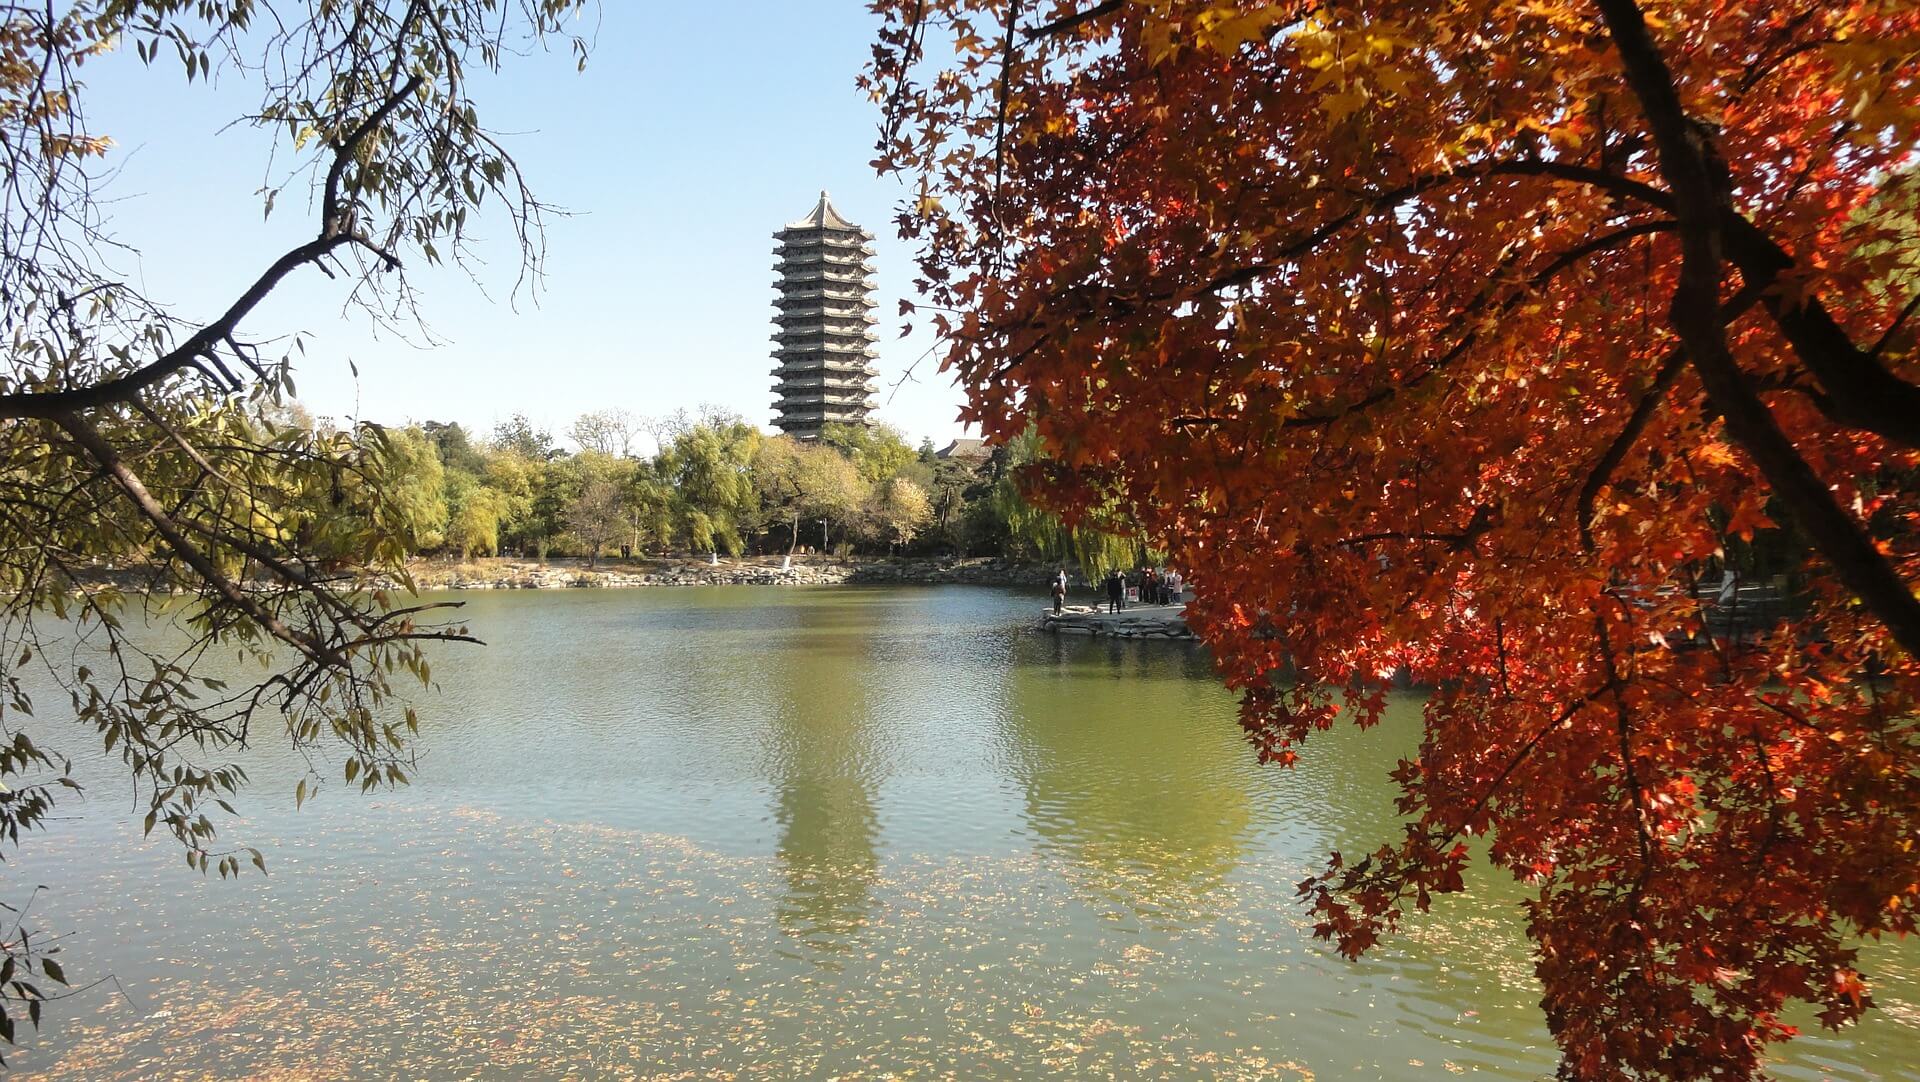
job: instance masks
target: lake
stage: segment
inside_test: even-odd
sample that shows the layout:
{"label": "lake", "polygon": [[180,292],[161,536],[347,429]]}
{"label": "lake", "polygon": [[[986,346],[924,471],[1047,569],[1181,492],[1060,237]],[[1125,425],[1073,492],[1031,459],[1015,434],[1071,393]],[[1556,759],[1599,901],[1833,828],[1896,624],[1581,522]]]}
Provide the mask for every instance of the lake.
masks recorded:
{"label": "lake", "polygon": [[[1333,848],[1370,848],[1394,836],[1389,768],[1418,742],[1418,697],[1400,698],[1382,727],[1317,737],[1296,771],[1258,766],[1203,650],[1178,644],[1054,638],[1029,631],[1045,599],[998,589],[840,587],[464,593],[469,624],[490,646],[437,652],[438,695],[424,701],[421,769],[412,787],[362,796],[339,785],[338,763],[318,766],[329,787],[296,813],[292,792],[305,764],[269,739],[243,758],[255,778],[225,836],[266,850],[271,874],[224,882],[188,871],[171,840],[143,840],[125,785],[96,753],[76,763],[90,794],[4,870],[9,903],[46,883],[32,910],[43,928],[65,932],[70,979],[116,978],[58,1005],[33,1045],[8,1056],[24,1077],[579,1077],[716,1078],[1053,1077],[1342,1079],[1549,1076],[1555,1066],[1516,906],[1523,890],[1488,871],[1359,964],[1313,940],[1294,891]],[[1920,1078],[1920,954],[1877,945],[1863,958],[1881,1008],[1857,1029],[1795,1041],[1777,1071],[1782,1079]]]}

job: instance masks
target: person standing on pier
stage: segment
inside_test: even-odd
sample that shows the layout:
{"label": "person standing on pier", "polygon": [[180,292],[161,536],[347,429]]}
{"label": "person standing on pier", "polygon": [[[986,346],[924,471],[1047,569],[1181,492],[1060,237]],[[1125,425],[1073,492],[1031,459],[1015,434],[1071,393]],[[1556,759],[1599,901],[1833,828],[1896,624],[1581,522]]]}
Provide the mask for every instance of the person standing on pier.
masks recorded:
{"label": "person standing on pier", "polygon": [[1113,568],[1108,574],[1105,581],[1109,602],[1109,613],[1118,613],[1123,608],[1124,602],[1125,582],[1123,574],[1118,568]]}

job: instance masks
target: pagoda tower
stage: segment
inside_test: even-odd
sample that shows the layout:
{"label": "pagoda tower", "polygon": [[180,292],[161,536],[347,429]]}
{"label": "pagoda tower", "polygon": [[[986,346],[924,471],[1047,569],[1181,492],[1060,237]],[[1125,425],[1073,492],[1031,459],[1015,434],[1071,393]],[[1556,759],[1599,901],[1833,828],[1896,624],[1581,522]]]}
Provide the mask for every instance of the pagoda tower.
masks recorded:
{"label": "pagoda tower", "polygon": [[775,234],[779,293],[775,352],[776,427],[799,439],[815,439],[828,423],[868,423],[874,400],[877,354],[871,262],[873,234],[839,216],[823,190],[814,211]]}

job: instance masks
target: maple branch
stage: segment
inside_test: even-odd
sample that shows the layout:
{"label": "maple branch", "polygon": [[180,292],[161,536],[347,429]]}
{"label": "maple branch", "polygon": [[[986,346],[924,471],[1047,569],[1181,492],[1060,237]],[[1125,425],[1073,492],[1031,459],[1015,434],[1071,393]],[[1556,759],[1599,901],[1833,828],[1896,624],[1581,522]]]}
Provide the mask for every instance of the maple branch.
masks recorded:
{"label": "maple branch", "polygon": [[1405,541],[1444,544],[1452,553],[1459,553],[1470,547],[1474,540],[1491,529],[1494,524],[1495,507],[1491,504],[1482,503],[1476,505],[1468,523],[1459,531],[1450,533],[1430,532],[1381,532],[1342,539],[1333,544],[1343,547],[1357,547],[1383,541]]}
{"label": "maple branch", "polygon": [[1026,32],[1029,41],[1063,34],[1085,24],[1117,11],[1125,5],[1126,0],[1106,0],[1094,6],[1060,18]]}
{"label": "maple branch", "polygon": [[1906,323],[1920,306],[1920,291],[1916,291],[1914,297],[1910,299],[1883,334],[1869,351],[1869,355],[1875,357],[1882,355]]}
{"label": "maple branch", "polygon": [[[1524,285],[1501,302],[1497,310],[1501,314],[1508,312],[1560,274],[1590,256],[1644,236],[1672,231],[1677,224],[1669,219],[1641,223],[1589,240],[1557,256],[1528,279]],[[1350,413],[1371,407],[1418,386],[1458,360],[1478,339],[1478,330],[1469,332],[1417,376],[1374,392],[1335,413],[1305,414],[1285,420],[1282,427],[1312,427],[1331,423]],[[1494,288],[1490,283],[1464,308],[1447,329],[1451,331],[1480,313],[1493,296]]]}
{"label": "maple branch", "polygon": [[1766,858],[1779,836],[1784,810],[1780,797],[1780,786],[1771,762],[1770,755],[1756,723],[1749,728],[1749,739],[1765,779],[1768,804],[1768,824],[1767,833],[1755,850],[1753,857],[1754,868],[1750,888],[1757,886],[1766,869]]}
{"label": "maple branch", "polygon": [[[1410,855],[1410,847],[1417,844],[1434,851],[1450,848],[1463,834],[1472,830],[1475,820],[1500,793],[1512,776],[1533,754],[1549,735],[1566,725],[1578,712],[1597,700],[1609,688],[1604,685],[1573,701],[1534,732],[1514,753],[1468,808],[1441,825],[1434,825],[1431,809],[1417,827],[1411,823],[1406,828],[1408,841],[1397,855],[1399,859],[1386,861],[1370,878],[1367,873],[1374,859],[1370,856],[1343,874],[1337,886],[1343,892],[1351,893],[1368,885],[1405,897],[1408,866],[1420,863]],[[1303,895],[1317,882],[1323,892],[1333,880],[1332,870],[1301,886]]]}
{"label": "maple branch", "polygon": [[1576,514],[1584,548],[1591,550],[1594,546],[1591,525],[1599,492],[1610,484],[1612,476],[1655,413],[1657,408],[1685,366],[1686,356],[1684,349],[1675,346],[1662,363],[1646,393],[1639,398],[1626,423],[1589,474],[1580,491],[1576,503]]}
{"label": "maple branch", "polygon": [[1516,176],[1555,179],[1563,182],[1598,188],[1606,192],[1645,203],[1669,213],[1673,212],[1675,203],[1671,194],[1651,184],[1597,168],[1579,165],[1571,162],[1533,158],[1526,158],[1492,163],[1481,172],[1483,176]]}
{"label": "maple branch", "polygon": [[1356,548],[1375,543],[1387,541],[1417,542],[1443,544],[1456,553],[1465,548],[1470,537],[1467,532],[1451,533],[1387,531],[1344,538],[1332,543],[1339,547]]}
{"label": "maple branch", "polygon": [[[1590,549],[1594,546],[1591,530],[1595,504],[1601,491],[1610,484],[1612,476],[1647,425],[1685,366],[1686,354],[1683,347],[1674,347],[1663,361],[1646,393],[1638,400],[1626,423],[1588,476],[1578,496],[1576,513],[1584,547]],[[1728,322],[1735,320],[1758,302],[1761,289],[1749,284],[1724,308],[1723,319]]]}
{"label": "maple branch", "polygon": [[[1763,297],[1767,310],[1793,348],[1794,354],[1827,392],[1820,405],[1823,413],[1838,423],[1870,431],[1913,448],[1920,448],[1920,386],[1901,380],[1877,361],[1878,348],[1868,352],[1855,343],[1817,296],[1774,287]],[[1725,251],[1747,280],[1763,286],[1774,286],[1797,262],[1766,233],[1743,216],[1729,210],[1725,212]]]}
{"label": "maple branch", "polygon": [[1571,703],[1538,730],[1521,746],[1460,819],[1462,826],[1454,829],[1443,840],[1442,845],[1453,842],[1494,798],[1512,775],[1549,734],[1565,725],[1582,709],[1595,701],[1606,689],[1598,688]]}
{"label": "maple branch", "polygon": [[[1793,348],[1793,354],[1827,392],[1815,400],[1822,413],[1835,422],[1893,439],[1910,447],[1920,447],[1920,386],[1909,384],[1878,363],[1879,349],[1861,349],[1817,296],[1776,288],[1780,279],[1797,265],[1789,252],[1724,198],[1713,207],[1720,246],[1746,281],[1768,288],[1763,300],[1769,315]],[[1637,180],[1557,161],[1500,165],[1496,174],[1546,176],[1587,184],[1672,211],[1679,204],[1666,192]],[[1681,122],[1692,130],[1693,121],[1682,113]]]}
{"label": "maple branch", "polygon": [[[1920,386],[1902,380],[1877,362],[1878,351],[1860,349],[1817,296],[1774,287],[1797,263],[1770,235],[1734,207],[1723,177],[1708,212],[1716,219],[1720,252],[1738,268],[1746,281],[1769,288],[1762,300],[1803,366],[1816,377],[1828,394],[1815,400],[1823,413],[1835,422],[1875,433],[1912,447],[1920,447]],[[1489,174],[1541,176],[1592,186],[1673,212],[1680,206],[1676,195],[1639,181],[1591,168],[1558,161],[1517,161],[1491,166]],[[1676,95],[1673,105],[1681,132],[1693,132],[1711,154],[1710,138],[1681,109]],[[1714,157],[1714,170],[1725,171]]]}
{"label": "maple branch", "polygon": [[[1730,186],[1707,131],[1686,114],[1669,71],[1634,0],[1597,0],[1622,61],[1626,79],[1639,100],[1654,137],[1663,173],[1673,192],[1681,230],[1684,263],[1668,317],[1728,430],[1753,459],[1793,519],[1840,578],[1910,655],[1920,656],[1920,600],[1784,434],[1768,409],[1747,383],[1730,350],[1719,311],[1723,236],[1732,217]],[[1736,229],[1736,243],[1751,248],[1753,236]],[[1823,337],[1818,328],[1799,324],[1811,341]],[[1822,357],[1852,375],[1845,358]]]}
{"label": "maple branch", "polygon": [[876,147],[883,155],[897,136],[905,115],[900,106],[908,91],[910,70],[922,57],[924,35],[926,27],[926,0],[916,0],[912,17],[905,34],[899,65],[899,76],[882,111],[881,138]]}
{"label": "maple branch", "polygon": [[1743,97],[1781,65],[1795,56],[1832,42],[1832,37],[1820,37],[1796,43],[1792,42],[1793,35],[1815,15],[1819,8],[1810,7],[1793,16],[1778,32],[1776,36],[1787,40],[1789,44],[1785,49],[1774,55],[1763,54],[1750,63],[1737,85],[1736,96]]}
{"label": "maple branch", "polygon": [[[1817,296],[1776,287],[1783,276],[1794,269],[1797,262],[1767,233],[1735,208],[1723,177],[1709,208],[1700,208],[1715,219],[1721,253],[1737,267],[1746,281],[1769,288],[1762,299],[1801,363],[1828,392],[1816,401],[1824,415],[1837,423],[1869,431],[1912,447],[1920,447],[1920,386],[1902,380],[1877,362],[1878,351],[1860,349]],[[1680,206],[1676,194],[1602,170],[1556,161],[1517,161],[1491,166],[1489,174],[1541,176],[1592,186],[1673,212]],[[1682,111],[1677,96],[1673,97],[1674,120],[1682,133],[1691,132],[1711,152],[1710,138]],[[1725,170],[1715,156],[1711,172]]]}
{"label": "maple branch", "polygon": [[[1523,288],[1501,302],[1498,311],[1505,314],[1564,271],[1592,255],[1644,236],[1673,231],[1678,223],[1663,219],[1639,223],[1589,240],[1557,256],[1528,278]],[[1451,365],[1478,340],[1478,330],[1469,332],[1416,376],[1374,391],[1332,412],[1304,413],[1282,420],[1281,428],[1322,427],[1356,411],[1367,410],[1423,383]],[[1479,314],[1493,297],[1498,277],[1474,297],[1440,334],[1448,334]],[[1358,208],[1325,225],[1289,247],[1289,251],[1318,244],[1361,213]],[[1173,417],[1166,423],[1175,430],[1226,424],[1227,418],[1207,415]],[[1202,292],[1209,292],[1217,285],[1243,275],[1249,281],[1273,267],[1265,265],[1257,268],[1246,268],[1212,280]],[[1509,256],[1501,261],[1500,270],[1510,267],[1515,257]],[[1409,189],[1398,189],[1386,197],[1394,198]],[[1174,299],[1172,295],[1153,299]]]}
{"label": "maple branch", "polygon": [[[1523,289],[1505,298],[1498,310],[1503,313],[1512,310],[1534,290],[1538,290],[1567,269],[1590,256],[1643,236],[1672,231],[1677,223],[1664,219],[1639,223],[1587,241],[1559,255],[1529,277]],[[1304,413],[1282,420],[1281,428],[1324,427],[1353,412],[1369,409],[1425,382],[1452,364],[1479,339],[1476,329],[1455,342],[1445,354],[1430,363],[1420,374],[1370,393],[1332,412]],[[1483,288],[1440,333],[1448,334],[1481,312],[1493,296],[1497,278]],[[1358,207],[1288,247],[1290,251],[1316,245],[1360,214]],[[1223,424],[1228,418],[1203,415],[1174,417],[1166,423],[1177,430]],[[1272,267],[1247,268],[1212,280],[1204,291],[1210,291],[1214,285],[1244,274],[1248,281]],[[1385,198],[1398,198],[1415,186],[1389,192]],[[1512,266],[1514,255],[1501,260],[1500,271]]]}
{"label": "maple branch", "polygon": [[[1218,274],[1201,285],[1196,292],[1204,295],[1247,284],[1289,265],[1358,220],[1392,210],[1427,193],[1458,182],[1504,176],[1551,179],[1594,187],[1633,198],[1671,215],[1674,205],[1671,195],[1651,185],[1608,172],[1569,163],[1535,159],[1514,159],[1481,164],[1451,171],[1420,176],[1403,185],[1371,194],[1360,193],[1360,202],[1281,247],[1272,258]],[[1145,296],[1149,300],[1173,299],[1173,294]],[[1664,222],[1666,229],[1673,229],[1677,223]]]}
{"label": "maple branch", "polygon": [[[1782,276],[1794,269],[1796,261],[1761,228],[1735,208],[1728,193],[1711,207],[1719,232],[1719,244],[1746,281],[1770,288],[1762,300],[1803,366],[1821,383],[1827,394],[1815,400],[1824,415],[1837,423],[1869,431],[1912,447],[1920,447],[1920,386],[1903,381],[1877,362],[1878,350],[1862,350],[1840,326],[1818,296],[1777,288]],[[1521,161],[1500,164],[1489,169],[1491,175],[1541,176],[1592,186],[1672,212],[1679,206],[1675,195],[1639,181],[1591,168],[1557,161]],[[1696,127],[1682,112],[1678,120],[1687,130]]]}
{"label": "maple branch", "polygon": [[1004,223],[1001,217],[1001,208],[1006,148],[1005,139],[1010,107],[1010,81],[1016,58],[1016,26],[1021,14],[1021,0],[1009,0],[998,82],[998,109],[994,145],[994,178],[991,196],[996,246],[996,263],[1004,262],[1006,245]]}
{"label": "maple branch", "polygon": [[[1361,194],[1355,205],[1283,246],[1268,260],[1220,273],[1209,279],[1196,290],[1197,294],[1206,295],[1249,284],[1268,274],[1286,267],[1293,261],[1310,252],[1357,220],[1390,211],[1433,189],[1476,175],[1465,171],[1456,171],[1418,177],[1402,186],[1371,194]],[[1175,294],[1148,296],[1148,300],[1174,300]]]}
{"label": "maple branch", "polygon": [[1615,704],[1617,749],[1621,759],[1624,778],[1627,784],[1640,858],[1640,867],[1635,886],[1629,897],[1629,907],[1637,913],[1641,897],[1652,873],[1655,847],[1646,823],[1645,790],[1635,763],[1631,744],[1632,714],[1623,692],[1625,683],[1619,671],[1604,615],[1596,609],[1594,616],[1595,626],[1609,689]]}

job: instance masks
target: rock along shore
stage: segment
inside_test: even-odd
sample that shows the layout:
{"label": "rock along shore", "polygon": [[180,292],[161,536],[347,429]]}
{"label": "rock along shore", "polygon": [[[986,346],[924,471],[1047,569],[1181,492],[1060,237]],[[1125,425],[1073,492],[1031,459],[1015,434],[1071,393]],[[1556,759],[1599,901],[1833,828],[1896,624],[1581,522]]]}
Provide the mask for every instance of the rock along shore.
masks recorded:
{"label": "rock along shore", "polygon": [[461,562],[419,560],[409,569],[421,590],[620,588],[739,585],[946,584],[1025,586],[1044,590],[1056,570],[1052,568],[997,559],[937,560],[902,559],[837,561],[828,559],[795,559],[790,567],[783,567],[779,558],[708,561],[700,560],[605,561],[590,571],[583,560],[569,559],[544,562],[501,559]]}
{"label": "rock along shore", "polygon": [[[589,570],[581,560],[529,561],[498,559],[459,563],[423,560],[410,567],[418,587],[424,590],[608,589],[687,586],[893,584],[1020,586],[1042,591],[1050,585],[1057,568],[997,559],[950,560],[905,559],[840,561],[817,558],[797,559],[787,568],[777,559],[758,558],[711,563],[701,560],[611,561]],[[1071,606],[1059,615],[1044,611],[1038,629],[1058,634],[1135,639],[1198,641],[1184,620],[1184,605],[1136,606],[1112,615],[1095,607]]]}

